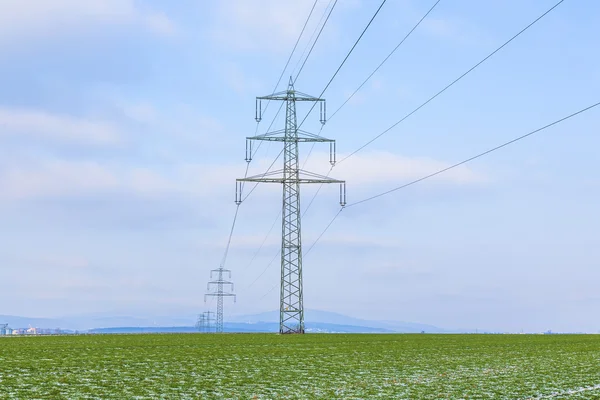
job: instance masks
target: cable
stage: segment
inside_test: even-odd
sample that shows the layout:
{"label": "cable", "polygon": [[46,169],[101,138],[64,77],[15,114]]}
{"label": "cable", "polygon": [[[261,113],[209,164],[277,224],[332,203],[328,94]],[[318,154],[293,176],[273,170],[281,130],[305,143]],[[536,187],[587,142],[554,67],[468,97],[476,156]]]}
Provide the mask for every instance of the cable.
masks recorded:
{"label": "cable", "polygon": [[328,122],[338,113],[373,76],[388,60],[398,49],[411,35],[418,27],[423,21],[434,9],[440,2],[442,0],[437,0],[433,5],[413,27],[404,37],[399,43],[388,55],[371,73],[360,85],[342,104],[339,108],[334,111],[332,115],[328,117]]}
{"label": "cable", "polygon": [[304,58],[304,56],[313,41],[313,39],[319,30],[319,28],[327,15],[330,8],[334,0],[329,0],[329,2],[324,11],[308,41],[305,47],[294,68],[291,73],[292,77],[294,75],[300,64]]}
{"label": "cable", "polygon": [[[600,102],[591,105],[569,115],[559,119],[544,126],[490,149],[462,161],[410,182],[392,189],[370,197],[350,204],[345,207],[346,208],[352,207],[375,199],[418,183],[446,172],[457,167],[496,151],[551,127],[599,106],[600,106]],[[310,245],[309,252],[315,246],[338,217],[344,208],[342,208],[333,218],[311,246]]]}
{"label": "cable", "polygon": [[[274,93],[285,72],[301,38],[312,15],[318,0],[315,1],[305,22],[301,32],[287,61],[285,66],[273,90]],[[296,76],[296,80],[301,72],[306,62],[310,56],[314,47],[320,36],[338,0],[335,0],[335,2],[327,15],[325,21],[321,27],[320,31],[302,65]],[[264,245],[277,220],[281,214],[281,211],[277,217],[259,248],[254,254],[248,266],[250,266]],[[262,174],[263,177],[269,173],[276,161],[280,158],[283,153],[283,148],[278,155],[268,168],[267,171]],[[266,131],[267,134],[277,118],[283,107],[284,103],[282,102],[278,111]],[[257,188],[258,184],[257,182],[247,195],[241,201],[245,201],[253,192]],[[263,143],[261,140],[254,153],[253,156],[257,153]],[[269,99],[265,108],[265,113],[268,108],[270,101]],[[247,178],[248,167],[247,169],[244,178]],[[244,182],[242,185],[242,191],[245,185]],[[273,261],[266,267],[268,268]],[[237,215],[237,208],[236,210],[236,217]],[[302,59],[303,53],[300,59]]]}
{"label": "cable", "polygon": [[257,282],[271,266],[277,258],[280,255],[281,251],[278,251],[265,268],[261,273],[246,289],[247,290]]}
{"label": "cable", "polygon": [[[303,257],[307,256],[316,244],[326,232],[337,218],[344,208],[340,208],[338,212],[334,217],[329,223],[325,229],[313,243],[309,248],[303,255]],[[280,255],[281,251],[278,251],[274,258],[272,259],[266,267],[261,273],[246,289],[248,289],[262,277],[271,266],[277,257]],[[277,284],[267,291],[259,300],[263,299],[275,289],[280,284]]]}
{"label": "cable", "polygon": [[321,28],[308,54],[304,60],[300,69],[297,74],[295,79],[292,81],[295,83],[303,69],[315,46],[318,41],[318,40],[332,13],[335,8],[336,5],[338,0],[335,0],[335,1],[327,16],[324,23]]}
{"label": "cable", "polygon": [[[371,73],[347,99],[342,104],[332,115],[327,118],[329,122],[354,96],[391,57],[419,26],[423,21],[435,8],[439,4],[441,0],[437,0],[433,5],[421,18],[396,46],[388,55]],[[307,213],[311,206],[323,187],[322,183],[313,196],[305,210],[303,216]],[[315,143],[313,143],[306,157],[304,165],[307,163],[315,146]],[[329,176],[335,166],[332,166],[326,176],[329,177]],[[319,137],[323,129],[324,125],[322,125],[318,135]]]}
{"label": "cable", "polygon": [[249,268],[252,264],[264,246],[267,240],[275,226],[277,222],[278,222],[282,212],[281,213],[281,209],[278,213],[276,218],[270,228],[268,232],[265,236],[262,242],[259,247],[253,255],[250,261],[246,266],[245,269]]}
{"label": "cable", "polygon": [[[337,163],[338,165],[366,147],[415,113],[455,84],[486,61],[543,18],[561,4],[565,0],[561,0],[495,50],[429,99],[390,127],[369,141],[347,156]],[[598,103],[587,108],[528,134],[490,150],[477,156],[439,171],[435,173],[410,183],[375,196],[347,205],[346,207],[354,206],[377,198],[432,177],[496,150],[508,145],[565,120],[596,106],[600,103]],[[308,254],[323,236],[345,208],[341,208],[333,218],[304,255]],[[298,128],[302,125],[314,107],[313,106]],[[319,96],[321,97],[331,82],[331,80]],[[310,204],[314,201],[315,194]]]}
{"label": "cable", "polygon": [[[282,102],[275,116],[271,122],[265,133],[268,133],[279,115],[282,109],[284,103]],[[283,152],[282,150],[265,173],[262,174],[263,178],[268,173],[275,163],[279,158]],[[264,142],[265,141],[261,141],[257,147],[251,154],[251,158],[253,158],[261,147]],[[255,189],[258,184],[257,182],[245,198],[242,200],[246,200]],[[248,161],[245,176],[244,174],[244,179],[247,178],[248,171],[250,163]],[[242,182],[241,191],[243,192],[246,182]],[[255,137],[258,129],[258,124],[254,135]]]}
{"label": "cable", "polygon": [[[354,50],[382,8],[385,4],[387,0],[383,0],[378,8],[351,48],[325,87],[317,98],[321,98],[333,81]],[[317,104],[315,101],[312,106],[300,124],[299,123],[298,130],[301,127]]]}
{"label": "cable", "polygon": [[[308,16],[299,35],[293,48],[282,71],[276,84],[272,92],[276,92],[277,88],[279,85],[291,60],[302,37],[310,19],[317,4],[319,0],[315,0]],[[264,112],[266,112],[270,103],[270,99],[266,104]]]}
{"label": "cable", "polygon": [[344,209],[344,207],[341,207],[334,217],[329,223],[326,227],[308,249],[304,254],[304,256],[307,256],[314,247],[316,244],[323,236],[331,226]]}
{"label": "cable", "polygon": [[264,299],[267,295],[271,293],[278,285],[279,287],[279,284],[277,284],[275,285],[258,300],[260,300]]}
{"label": "cable", "polygon": [[576,112],[526,134],[504,143],[460,162],[418,179],[392,189],[348,205],[345,207],[351,207],[378,198],[406,187],[410,186],[448,171],[462,165],[512,144],[528,137],[571,118],[587,111],[599,105],[600,105],[600,102],[594,104]]}
{"label": "cable", "polygon": [[[273,90],[275,92],[285,73],[301,39],[316,6],[319,0],[315,0],[301,31],[291,52]],[[237,204],[225,251],[221,261],[221,266],[225,266],[231,243],[233,234],[237,220],[240,204]],[[277,118],[282,108],[283,102],[267,130],[268,132]],[[254,154],[251,153],[251,156],[255,155],[258,151],[263,143],[261,141],[255,150]],[[247,178],[249,167],[249,163],[247,163],[244,178]],[[256,186],[245,196],[244,201],[253,192]],[[255,136],[257,134],[260,122],[258,120],[255,131]],[[270,101],[269,101],[265,107],[265,112],[267,111]],[[271,166],[277,161],[283,151],[277,157]],[[242,189],[243,191],[244,184],[242,184]]]}
{"label": "cable", "polygon": [[[317,4],[319,0],[315,0],[307,18],[299,35],[292,50],[280,75],[277,82],[274,87],[272,92],[276,91],[294,54],[301,39]],[[266,131],[268,133],[281,111],[283,104],[283,102],[278,111]],[[251,155],[253,157],[258,151],[262,147],[263,142],[261,141],[255,150]],[[268,109],[271,100],[268,100],[263,112],[265,113]],[[254,136],[256,136],[258,131],[259,124],[258,122],[255,131]],[[243,177],[246,178],[247,174]],[[243,190],[244,185],[242,185]]]}
{"label": "cable", "polygon": [[[267,170],[267,171],[262,174],[260,174],[261,179],[262,178],[268,174],[274,165],[284,152],[284,148],[282,148],[282,149],[275,159],[273,161]],[[257,182],[246,196],[242,198],[242,202],[244,202],[253,192],[257,187],[259,183]]]}
{"label": "cable", "polygon": [[[346,55],[345,57],[321,93],[318,97],[320,98],[328,88],[335,78],[350,56],[368,29],[387,1],[388,0],[383,0],[378,8],[362,32]],[[337,2],[336,0],[325,22],[321,28],[319,35],[313,44],[309,53],[298,73],[298,74],[294,80],[294,84],[297,79],[313,49],[331,13]],[[313,105],[305,117],[297,128],[298,130],[306,120],[316,105],[315,101]],[[250,286],[260,278],[272,264],[277,256],[269,263],[265,269],[259,276]],[[308,208],[304,211],[303,215],[306,213],[312,204],[316,195],[315,195],[311,201]],[[270,169],[281,154],[276,159],[271,165],[271,166],[263,176],[268,173]],[[257,183],[248,195],[250,195],[258,185]],[[306,158],[304,165],[308,161],[308,157]],[[315,193],[318,194],[321,188]]]}
{"label": "cable", "polygon": [[447,90],[490,58],[539,21],[566,0],[560,0],[553,6],[504,43],[499,47],[484,58],[437,93],[415,109],[391,126],[345,157],[337,163],[338,165],[343,162],[369,145],[402,122],[411,116]]}

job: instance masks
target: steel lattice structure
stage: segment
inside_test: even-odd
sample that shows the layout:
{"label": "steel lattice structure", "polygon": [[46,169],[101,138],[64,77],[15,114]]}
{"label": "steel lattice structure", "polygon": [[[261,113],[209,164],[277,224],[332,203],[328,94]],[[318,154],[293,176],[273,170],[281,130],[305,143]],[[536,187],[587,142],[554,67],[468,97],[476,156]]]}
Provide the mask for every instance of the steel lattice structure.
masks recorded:
{"label": "steel lattice structure", "polygon": [[214,313],[210,311],[206,311],[201,314],[198,315],[198,318],[196,323],[196,327],[200,333],[210,332],[211,328],[211,322],[214,321],[214,318],[210,316],[214,314]]}
{"label": "steel lattice structure", "polygon": [[300,210],[300,184],[311,183],[340,183],[340,203],[343,207],[346,202],[345,182],[299,169],[299,142],[330,142],[330,164],[335,165],[335,141],[297,129],[296,102],[320,102],[321,123],[325,124],[325,100],[296,91],[291,77],[288,89],[268,96],[257,97],[256,121],[260,121],[262,116],[262,100],[286,102],[286,120],[285,129],[247,138],[246,161],[252,161],[252,141],[257,140],[283,142],[283,169],[237,180],[236,189],[236,203],[241,204],[243,183],[248,182],[281,183],[283,187],[280,302],[280,333],[305,333],[304,318],[302,267],[301,217]]}
{"label": "steel lattice structure", "polygon": [[204,332],[206,324],[206,318],[205,314],[199,314],[198,317],[196,324],[197,325],[195,325],[199,332]]}
{"label": "steel lattice structure", "polygon": [[[226,292],[224,289],[225,286],[230,286],[230,290],[234,291],[234,286],[233,282],[227,281],[223,278],[226,272],[231,279],[231,271],[223,268],[223,264],[217,269],[211,271],[211,279],[213,279],[214,274],[217,273],[217,279],[213,281],[208,282],[207,287],[207,291],[211,291],[211,286],[216,289],[215,291],[205,294],[205,303],[208,296],[209,297],[217,297],[216,327],[216,333],[223,333],[223,305],[224,297],[233,297],[235,302],[236,295],[230,292]],[[208,314],[208,318],[210,319],[210,314]],[[209,320],[206,322],[209,324]]]}

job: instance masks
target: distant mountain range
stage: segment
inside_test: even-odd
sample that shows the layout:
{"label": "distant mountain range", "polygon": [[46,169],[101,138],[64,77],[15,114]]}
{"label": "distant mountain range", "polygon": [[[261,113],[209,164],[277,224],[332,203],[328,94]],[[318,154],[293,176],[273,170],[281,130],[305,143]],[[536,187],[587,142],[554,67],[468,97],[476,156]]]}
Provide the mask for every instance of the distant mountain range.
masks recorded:
{"label": "distant mountain range", "polygon": [[[183,316],[141,317],[119,316],[113,316],[102,314],[89,314],[83,315],[59,318],[34,318],[0,315],[0,324],[7,323],[13,328],[25,328],[30,326],[47,329],[60,328],[64,330],[97,333],[129,333],[172,332],[195,332],[195,315]],[[459,332],[446,330],[432,325],[395,321],[372,321],[355,318],[336,313],[316,310],[306,310],[305,319],[307,332],[346,333],[414,333],[425,332],[430,333]],[[253,315],[237,316],[229,318],[224,325],[224,330],[228,332],[277,332],[279,328],[279,311],[272,311]]]}
{"label": "distant mountain range", "polygon": [[[305,318],[307,328],[320,326],[324,324],[329,325],[360,327],[383,332],[393,332],[414,333],[423,332],[436,333],[449,332],[449,331],[435,326],[424,324],[395,321],[372,321],[355,318],[332,312],[313,310],[305,310]],[[262,322],[269,322],[276,323],[278,329],[279,311],[272,311],[259,314],[235,317],[229,319],[233,322],[255,323]]]}

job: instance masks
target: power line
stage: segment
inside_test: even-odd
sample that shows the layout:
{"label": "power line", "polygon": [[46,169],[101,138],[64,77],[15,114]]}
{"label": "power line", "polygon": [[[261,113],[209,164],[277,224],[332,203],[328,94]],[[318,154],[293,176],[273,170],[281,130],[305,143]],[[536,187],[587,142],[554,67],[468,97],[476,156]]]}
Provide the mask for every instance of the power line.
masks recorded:
{"label": "power line", "polygon": [[228,242],[227,242],[225,251],[221,261],[221,266],[224,266],[225,263],[227,258],[230,247],[231,242],[239,211],[239,205],[240,204],[236,205],[236,208],[232,225],[229,233]]}
{"label": "power line", "polygon": [[[561,4],[565,0],[561,0],[516,34],[487,56],[464,73],[445,87],[414,110],[412,111],[390,127],[338,162],[338,164],[352,156],[366,147],[415,113],[425,106],[444,92],[466,76],[490,58],[539,21]],[[313,248],[340,215],[344,208],[342,207],[328,224],[323,232],[319,236],[315,242],[311,245],[305,255]],[[403,41],[411,34],[422,21],[437,5],[439,2],[438,0],[434,5],[409,33]],[[389,193],[414,184],[430,177],[428,176],[416,181],[389,191]],[[369,198],[351,204],[345,207],[353,206],[370,200],[373,198]],[[383,63],[379,65],[373,73],[374,74],[396,50],[395,48],[390,55],[385,59]],[[318,190],[305,211],[305,214],[312,204],[316,196],[320,192]],[[334,112],[333,116],[347,103],[348,99]],[[432,176],[442,173],[449,169],[444,169],[443,171],[439,171]],[[372,197],[375,198],[380,197],[388,193],[388,192]],[[365,84],[365,80],[361,85],[357,91]],[[332,167],[327,175],[332,172],[333,167]],[[577,114],[577,113],[566,118],[567,119]],[[366,79],[368,80],[373,75],[371,75]],[[306,116],[305,118],[300,125],[306,120]],[[351,96],[351,97],[355,95],[356,91]],[[589,108],[595,107],[597,104]],[[582,112],[587,110],[587,109],[580,111]],[[555,123],[561,122],[560,120]]]}
{"label": "power line", "polygon": [[[333,81],[354,50],[368,29],[387,1],[388,0],[383,0],[382,2],[365,27],[335,72],[332,76],[327,84],[318,97],[320,99]],[[297,79],[313,49],[334,8],[338,1],[336,0],[327,17],[312,47],[294,81]],[[315,101],[312,106],[300,124],[299,124],[297,130],[301,127],[317,104]],[[314,142],[306,159],[307,161],[314,147]],[[265,175],[269,172],[272,166],[263,174]],[[258,184],[256,184],[253,188],[250,193],[252,193]],[[281,152],[278,157],[282,154]],[[272,125],[274,121],[270,124]],[[272,165],[275,163],[276,159]]]}
{"label": "power line", "polygon": [[313,44],[300,69],[297,74],[295,79],[292,81],[295,83],[303,69],[315,46],[318,41],[320,36],[330,17],[333,10],[334,10],[338,0],[335,0],[335,1],[326,18]]}
{"label": "power line", "polygon": [[266,272],[273,264],[280,254],[282,252],[279,250],[267,265],[263,271],[257,277],[246,289],[248,289],[254,285]]}
{"label": "power line", "polygon": [[[277,82],[274,87],[273,92],[275,92],[280,83],[291,60],[302,37],[310,19],[317,4],[319,0],[315,0],[308,16],[298,37],[292,50],[282,71]],[[271,101],[268,101],[266,106],[264,112],[266,112]]]}
{"label": "power line", "polygon": [[[304,257],[307,256],[316,244],[328,230],[335,220],[344,209],[343,206],[329,223],[325,229],[318,237],[309,248],[303,255]],[[279,251],[275,256],[261,273],[246,289],[248,289],[262,277],[271,266],[275,260],[280,254]],[[263,299],[275,289],[279,285],[275,285],[265,293],[259,300]]]}
{"label": "power line", "polygon": [[385,130],[348,155],[338,162],[338,164],[343,162],[369,145],[394,128],[399,124],[411,116],[429,103],[443,93],[470,73],[490,58],[539,21],[566,0],[560,0],[553,6],[516,34],[472,67],[430,98],[408,114]]}
{"label": "power line", "polygon": [[526,138],[546,129],[556,125],[592,109],[600,105],[600,101],[591,105],[573,113],[523,135],[497,146],[462,161],[410,182],[389,190],[367,198],[350,204],[343,208],[341,208],[318,237],[309,248],[310,251],[324,235],[345,208],[352,207],[375,199],[389,194],[413,185],[441,174],[462,165],[496,151]]}
{"label": "power line", "polygon": [[[221,261],[220,266],[224,268],[226,261],[229,251],[232,239],[233,234],[236,224],[239,211],[239,206],[241,205],[237,204],[231,228],[230,229],[229,235],[224,254]],[[249,166],[249,164],[247,164],[245,174],[247,177]]]}
{"label": "power line", "polygon": [[[334,73],[318,97],[320,99],[331,84],[354,50],[381,10],[385,4],[387,0],[383,0],[363,30]],[[252,286],[270,267],[274,261],[277,256],[281,253],[279,251],[271,262],[267,266],[259,276],[250,286]],[[297,129],[299,129],[306,120],[316,105],[317,103],[315,102],[299,125]],[[311,52],[327,21],[337,2],[336,0],[325,22],[321,28],[319,35],[313,44],[313,47],[311,48]],[[306,213],[314,201],[316,196],[320,191],[322,187],[321,184],[312,200],[302,214],[302,216]],[[310,150],[306,159],[304,163],[305,166],[314,147],[314,143]],[[274,164],[277,159],[271,164],[271,167],[263,174],[263,178],[269,171]],[[295,79],[297,79],[305,64],[303,64]],[[257,187],[258,183],[257,183],[248,195],[250,195],[255,188]],[[323,127],[322,126],[319,132],[319,137]],[[307,58],[307,60],[310,55],[310,51]],[[278,159],[281,154],[278,156]],[[331,172],[331,168],[329,172]]]}
{"label": "power line", "polygon": [[[271,227],[265,236],[261,244],[257,250],[254,254],[250,262],[247,266],[248,267],[251,265],[263,247],[279,219],[281,215],[281,211],[279,211],[276,218],[271,226]],[[273,259],[269,262],[265,268],[260,274],[246,289],[247,289],[254,285],[258,279],[262,277],[267,270],[272,266],[275,260],[280,254],[280,250],[278,250]],[[314,196],[308,207],[304,211],[302,214],[303,218],[310,207],[316,196]],[[323,185],[319,185],[318,191],[320,191]],[[307,253],[303,254],[306,255]]]}
{"label": "power line", "polygon": [[[382,8],[385,4],[387,0],[383,0],[378,8],[353,45],[346,55],[345,57],[322,91],[318,97],[321,98],[333,81],[352,53],[366,32],[369,28],[376,17],[379,13]],[[315,102],[300,124],[299,123],[298,129],[302,126],[316,105]]]}
{"label": "power line", "polygon": [[328,12],[334,0],[330,0],[326,7],[324,11],[308,41],[303,51],[290,75],[293,76],[300,65],[308,49],[313,41],[313,39],[319,30],[319,27],[322,25],[323,21],[328,14]]}
{"label": "power line", "polygon": [[323,236],[331,226],[344,209],[344,207],[341,207],[330,222],[308,249],[306,253],[303,255],[307,256],[314,247],[318,241],[320,241]]}
{"label": "power line", "polygon": [[[260,177],[263,178],[267,175],[268,175],[270,171],[281,156],[283,154],[284,150],[283,148],[273,161],[268,168],[267,171],[262,174],[260,174]],[[242,202],[246,200],[253,192],[257,187],[259,183],[255,183],[255,184],[247,195],[242,198]],[[243,178],[245,179],[248,177],[246,176]],[[243,186],[245,182],[242,182]]]}
{"label": "power line", "polygon": [[265,236],[262,242],[259,247],[255,252],[252,257],[249,263],[247,264],[246,269],[250,267],[264,246],[267,240],[278,221],[281,215],[281,210],[280,210],[277,215],[269,230]]}
{"label": "power line", "polygon": [[[246,157],[247,166],[244,178],[246,178],[248,173],[249,165],[252,160],[261,147],[264,141],[261,141],[254,151],[251,150],[248,157],[248,149]],[[276,120],[281,111],[282,107],[281,105],[275,116],[271,122],[265,133],[268,133]],[[269,168],[265,173],[266,174],[268,173],[274,164],[279,158],[282,153],[281,151]],[[244,199],[245,201],[255,189],[258,184],[257,182]],[[245,182],[243,182],[241,187],[242,193],[245,186]],[[256,130],[254,136],[256,136],[257,130]]]}
{"label": "power line", "polygon": [[[323,15],[327,14],[325,21],[322,25],[316,38],[312,45],[312,46],[302,65],[302,66],[298,72],[294,81],[296,80],[302,71],[306,62],[310,56],[327,22],[337,3],[337,0],[335,0],[328,14],[326,9]],[[292,56],[292,55],[296,48],[310,18],[313,12],[318,0],[315,0],[315,2],[301,32],[300,36],[297,41],[292,52],[289,57],[285,67],[280,76],[277,85],[273,91],[275,91],[280,82]],[[252,258],[252,259],[248,265],[251,265],[253,261],[262,248],[279,217],[281,215],[281,211],[280,211],[274,223],[259,248],[255,253]],[[276,162],[281,156],[283,153],[283,148],[278,155],[268,168],[267,171],[262,174],[263,177],[267,175],[270,171]],[[277,113],[269,126],[266,131],[267,133],[274,123],[277,117],[281,111],[284,103],[282,102]],[[248,198],[257,187],[259,183],[256,183],[252,188],[248,194],[243,198],[243,202]],[[263,142],[261,141],[254,154],[258,151]],[[316,32],[320,23],[319,24],[313,33],[313,37]],[[265,112],[266,112],[270,99],[265,108]],[[300,58],[301,60],[304,54],[304,52]],[[268,268],[273,261],[266,267]],[[309,40],[309,44],[312,38],[312,36]],[[243,177],[246,178],[247,174]],[[321,20],[324,18],[322,16]],[[263,275],[261,274],[259,277]],[[312,146],[311,151],[312,153]]]}
{"label": "power line", "polygon": [[[299,152],[298,147],[300,142],[330,142],[330,152],[335,150],[334,140],[314,137],[315,136],[298,131],[296,115],[296,103],[309,101],[322,104],[325,100],[296,91],[291,77],[287,91],[266,96],[257,97],[257,106],[263,98],[286,102],[286,118],[284,130],[256,137],[249,138],[249,140],[271,140],[283,142],[282,152],[284,157],[281,177],[266,175],[238,179],[236,188],[240,187],[241,182],[249,182],[280,183],[283,187],[281,266],[280,328],[279,333],[305,333],[304,324],[304,316],[302,274],[301,220],[300,209],[300,184],[319,183],[340,183],[340,204],[344,205],[345,182],[332,179],[323,179],[317,174],[299,170],[298,162]],[[243,202],[242,197],[236,189],[236,202]]]}
{"label": "power line", "polygon": [[[490,58],[499,51],[531,27],[562,3],[565,0],[561,0],[500,46],[464,73],[418,107],[405,116],[400,120],[362,146],[345,157],[337,163],[337,165],[357,153],[418,111],[459,81]],[[365,202],[419,182],[430,177],[437,175],[444,172],[449,169],[445,169],[429,176],[425,177],[389,191],[358,202],[352,203],[345,207],[353,206]],[[322,236],[329,228],[344,208],[341,208],[339,212],[333,218],[319,237],[309,248],[306,254],[310,251]],[[410,34],[434,8],[440,2],[438,1],[433,6],[409,33]],[[321,188],[319,188],[311,200],[305,212],[309,209],[316,197],[319,193]],[[348,99],[334,112],[333,116],[347,103]],[[326,176],[329,176],[334,167],[333,165]],[[461,165],[471,160],[468,160],[455,166]],[[375,72],[381,67],[382,63],[374,72]],[[394,49],[390,55],[391,56],[396,49]],[[384,62],[390,57],[388,56]],[[357,92],[355,91],[351,97]]]}
{"label": "power line", "polygon": [[[273,89],[273,92],[275,92],[281,81],[285,73],[301,39],[317,4],[319,0],[315,0],[311,9],[308,16],[305,21],[302,29],[289,56],[276,84]],[[282,109],[283,103],[279,108],[275,116],[266,131],[267,132],[269,131],[279,115]],[[251,161],[253,157],[258,151],[264,142],[260,142],[253,154],[251,151],[250,158],[246,161]],[[257,133],[260,121],[257,118],[257,123],[254,135],[255,137]],[[271,100],[268,100],[264,110],[262,112],[266,113]],[[246,169],[246,173],[245,178],[247,175],[248,169]]]}
{"label": "power line", "polygon": [[411,35],[425,19],[434,9],[440,2],[442,0],[437,0],[433,5],[422,17],[404,37],[392,51],[388,55],[371,73],[360,85],[342,104],[339,108],[335,110],[333,114],[327,119],[330,120],[352,99],[355,95],[390,58],[398,49]]}
{"label": "power line", "polygon": [[[315,0],[307,18],[291,52],[273,90],[274,91],[276,90],[281,80],[285,73],[301,39],[316,6],[319,0]],[[225,251],[221,261],[220,267],[221,269],[225,266],[237,220],[240,204],[237,204]],[[267,129],[268,132],[277,118],[282,108],[283,104],[280,107],[273,120]],[[252,158],[252,151],[251,156],[247,163],[244,178],[248,177],[249,166],[249,162]],[[258,131],[260,120],[257,120],[255,135]],[[257,147],[254,154],[260,149],[262,142]],[[253,192],[256,186],[247,194],[246,198]],[[265,107],[265,112],[267,111],[270,101],[269,101]],[[273,163],[274,164],[280,156],[280,154]]]}
{"label": "power line", "polygon": [[[372,77],[390,58],[412,34],[425,19],[435,8],[439,4],[441,0],[437,0],[433,5],[420,19],[387,56],[353,92],[342,104],[328,119],[329,122],[354,96]],[[304,214],[309,210],[320,192],[322,184],[317,190],[306,208]],[[313,143],[306,157],[304,165],[308,162],[316,143]],[[326,176],[329,176],[335,166],[332,166]],[[319,136],[323,129],[324,125],[322,125],[318,134]]]}
{"label": "power line", "polygon": [[517,142],[555,125],[587,111],[599,105],[600,105],[600,102],[594,104],[569,115],[544,126],[521,136],[490,149],[476,155],[467,159],[442,169],[418,179],[392,189],[370,197],[350,204],[346,207],[351,207],[386,195],[409,186],[411,186],[422,181],[436,176],[462,165],[479,158]]}

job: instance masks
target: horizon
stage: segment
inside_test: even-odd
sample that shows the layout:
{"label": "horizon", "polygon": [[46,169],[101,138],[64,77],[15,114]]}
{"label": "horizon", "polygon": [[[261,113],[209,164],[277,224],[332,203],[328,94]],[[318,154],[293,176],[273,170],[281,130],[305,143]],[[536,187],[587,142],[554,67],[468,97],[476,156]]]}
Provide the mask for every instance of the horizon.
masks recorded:
{"label": "horizon", "polygon": [[[432,323],[425,323],[401,320],[373,320],[365,319],[330,311],[306,309],[306,317],[307,330],[316,324],[326,325],[332,327],[362,327],[372,329],[385,329],[387,333],[410,334],[423,332],[430,334],[559,334],[600,334],[600,331],[556,331],[550,327],[546,329],[537,331],[526,331],[522,329],[515,331],[504,329],[497,330],[482,328],[450,327]],[[183,313],[178,315],[143,315],[131,313],[120,314],[102,313],[90,313],[67,316],[47,317],[37,317],[0,314],[0,324],[4,323],[3,318],[12,318],[28,320],[45,320],[66,322],[69,327],[78,319],[87,318],[93,321],[95,317],[98,324],[100,320],[117,320],[121,319],[124,323],[107,326],[92,326],[85,328],[76,328],[68,327],[32,325],[26,322],[27,326],[8,326],[12,329],[24,329],[31,327],[43,330],[53,330],[57,328],[67,331],[73,331],[78,330],[82,332],[100,330],[132,329],[121,333],[144,333],[135,331],[137,329],[157,329],[157,332],[149,333],[161,333],[160,329],[179,328],[195,328],[198,314],[191,315]],[[235,315],[223,322],[231,334],[236,332],[232,326],[245,325],[252,326],[258,324],[278,324],[279,309],[252,314]],[[250,317],[264,316],[269,314],[273,314],[270,319],[257,319],[249,320]],[[341,317],[342,321],[326,321],[325,317]],[[188,324],[165,322],[165,318],[172,321],[178,320],[182,321],[186,320]],[[161,323],[148,323],[152,319],[162,320]],[[367,331],[358,333],[376,333]],[[312,317],[319,313],[324,315]],[[243,333],[253,333],[251,332],[239,331]],[[125,321],[130,320],[129,324]]]}

